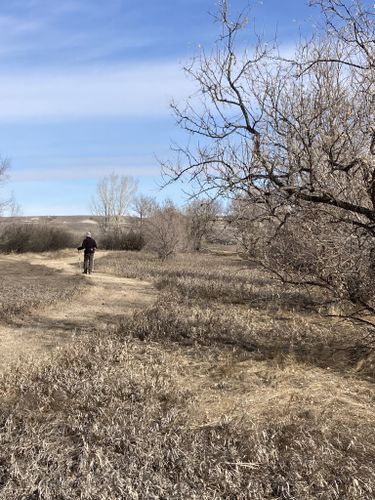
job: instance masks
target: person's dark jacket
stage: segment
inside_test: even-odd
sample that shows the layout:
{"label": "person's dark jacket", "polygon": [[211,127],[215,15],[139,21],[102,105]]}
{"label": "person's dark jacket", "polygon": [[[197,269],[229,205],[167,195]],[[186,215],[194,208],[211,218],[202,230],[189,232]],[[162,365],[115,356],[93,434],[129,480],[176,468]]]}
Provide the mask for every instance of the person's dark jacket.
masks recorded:
{"label": "person's dark jacket", "polygon": [[97,248],[97,246],[96,242],[93,238],[89,237],[86,237],[83,241],[81,246],[77,248],[79,249],[77,250],[84,250],[84,255],[93,254]]}

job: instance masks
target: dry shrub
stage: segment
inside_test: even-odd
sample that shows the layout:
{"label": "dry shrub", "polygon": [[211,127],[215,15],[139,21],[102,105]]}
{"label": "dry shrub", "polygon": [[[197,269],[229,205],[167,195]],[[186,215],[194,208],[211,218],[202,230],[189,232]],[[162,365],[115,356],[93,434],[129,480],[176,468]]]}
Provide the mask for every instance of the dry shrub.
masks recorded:
{"label": "dry shrub", "polygon": [[117,250],[136,251],[140,251],[145,245],[145,241],[144,237],[142,233],[131,230],[127,232],[121,230],[115,231],[109,231],[103,234],[100,239],[100,247],[107,250]]}
{"label": "dry shrub", "polygon": [[265,213],[255,213],[249,203],[244,207],[240,205],[241,210],[233,213],[234,220],[240,239],[244,258],[261,266],[270,271],[284,282],[300,286],[306,284],[315,286],[325,290],[332,300],[349,302],[353,305],[368,308],[373,314],[375,303],[373,299],[375,293],[374,276],[375,263],[373,249],[373,238],[359,227],[355,230],[351,227],[339,223],[339,214],[333,209],[324,211],[303,207],[294,210],[290,207],[280,207],[278,217],[269,218]]}
{"label": "dry shrub", "polygon": [[164,261],[174,256],[179,251],[186,247],[186,238],[185,221],[181,212],[177,209],[172,201],[168,200],[162,205],[155,206],[152,213],[147,222],[146,236],[147,244],[147,248],[158,255],[159,259]]}
{"label": "dry shrub", "polygon": [[75,246],[73,235],[67,231],[43,225],[35,224],[25,224],[13,223],[5,226],[1,233],[0,252],[7,253],[15,252],[16,253],[54,251],[66,248],[71,248]]}

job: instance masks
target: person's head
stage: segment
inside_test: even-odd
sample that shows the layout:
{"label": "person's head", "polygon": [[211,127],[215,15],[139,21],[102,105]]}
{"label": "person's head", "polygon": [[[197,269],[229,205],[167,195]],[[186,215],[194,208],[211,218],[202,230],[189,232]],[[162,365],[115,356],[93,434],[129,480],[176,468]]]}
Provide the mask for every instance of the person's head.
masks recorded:
{"label": "person's head", "polygon": [[91,232],[88,231],[86,234],[86,237],[91,237]]}

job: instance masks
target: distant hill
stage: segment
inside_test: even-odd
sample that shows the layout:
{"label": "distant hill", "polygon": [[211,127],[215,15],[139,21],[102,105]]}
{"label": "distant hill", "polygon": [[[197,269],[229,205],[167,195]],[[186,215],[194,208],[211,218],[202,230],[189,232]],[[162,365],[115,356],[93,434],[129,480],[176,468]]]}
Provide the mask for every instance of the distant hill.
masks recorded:
{"label": "distant hill", "polygon": [[3,224],[15,223],[32,224],[41,224],[50,225],[56,227],[60,227],[72,232],[78,236],[83,236],[88,231],[90,231],[94,234],[99,232],[98,217],[87,215],[78,215],[76,216],[27,216],[5,217],[0,217],[0,226]]}
{"label": "distant hill", "polygon": [[[100,232],[99,224],[98,223],[99,217],[90,215],[76,215],[72,216],[26,216],[4,217],[0,217],[0,229],[3,224],[17,223],[30,224],[40,224],[51,225],[55,227],[60,227],[71,232],[79,237],[83,236],[87,231],[91,231],[94,235],[98,236]],[[130,217],[124,217],[122,225],[125,228],[129,229],[132,224],[132,220],[134,223],[134,218]]]}

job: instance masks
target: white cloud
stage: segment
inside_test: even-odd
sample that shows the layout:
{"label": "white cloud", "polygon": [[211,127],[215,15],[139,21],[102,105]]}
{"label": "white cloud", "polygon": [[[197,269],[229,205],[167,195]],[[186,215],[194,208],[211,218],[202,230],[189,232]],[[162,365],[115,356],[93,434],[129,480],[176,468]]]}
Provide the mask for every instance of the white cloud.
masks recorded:
{"label": "white cloud", "polygon": [[180,99],[188,95],[191,90],[191,83],[185,77],[178,64],[167,62],[153,62],[118,67],[108,66],[101,66],[86,69],[68,68],[57,70],[44,69],[37,72],[17,72],[0,77],[0,121],[19,121],[45,119],[67,119],[83,117],[118,116],[151,117],[170,114],[168,106],[171,98]]}
{"label": "white cloud", "polygon": [[[75,0],[70,2],[50,3],[46,5],[31,2],[28,7],[29,11],[28,15],[20,5],[16,10],[17,14],[0,14],[0,57],[3,68],[9,62],[17,64],[17,57],[23,57],[22,64],[27,64],[39,58],[52,60],[62,56],[74,63],[78,61],[89,61],[97,58],[108,57],[117,52],[121,52],[153,46],[161,40],[147,31],[141,33],[139,29],[132,32],[127,29],[117,29],[109,31],[105,24],[98,26],[94,19],[100,18],[102,8],[85,2]],[[76,20],[78,14],[86,17],[89,13],[90,19],[85,29],[80,29],[74,24],[72,28],[67,20]]]}

